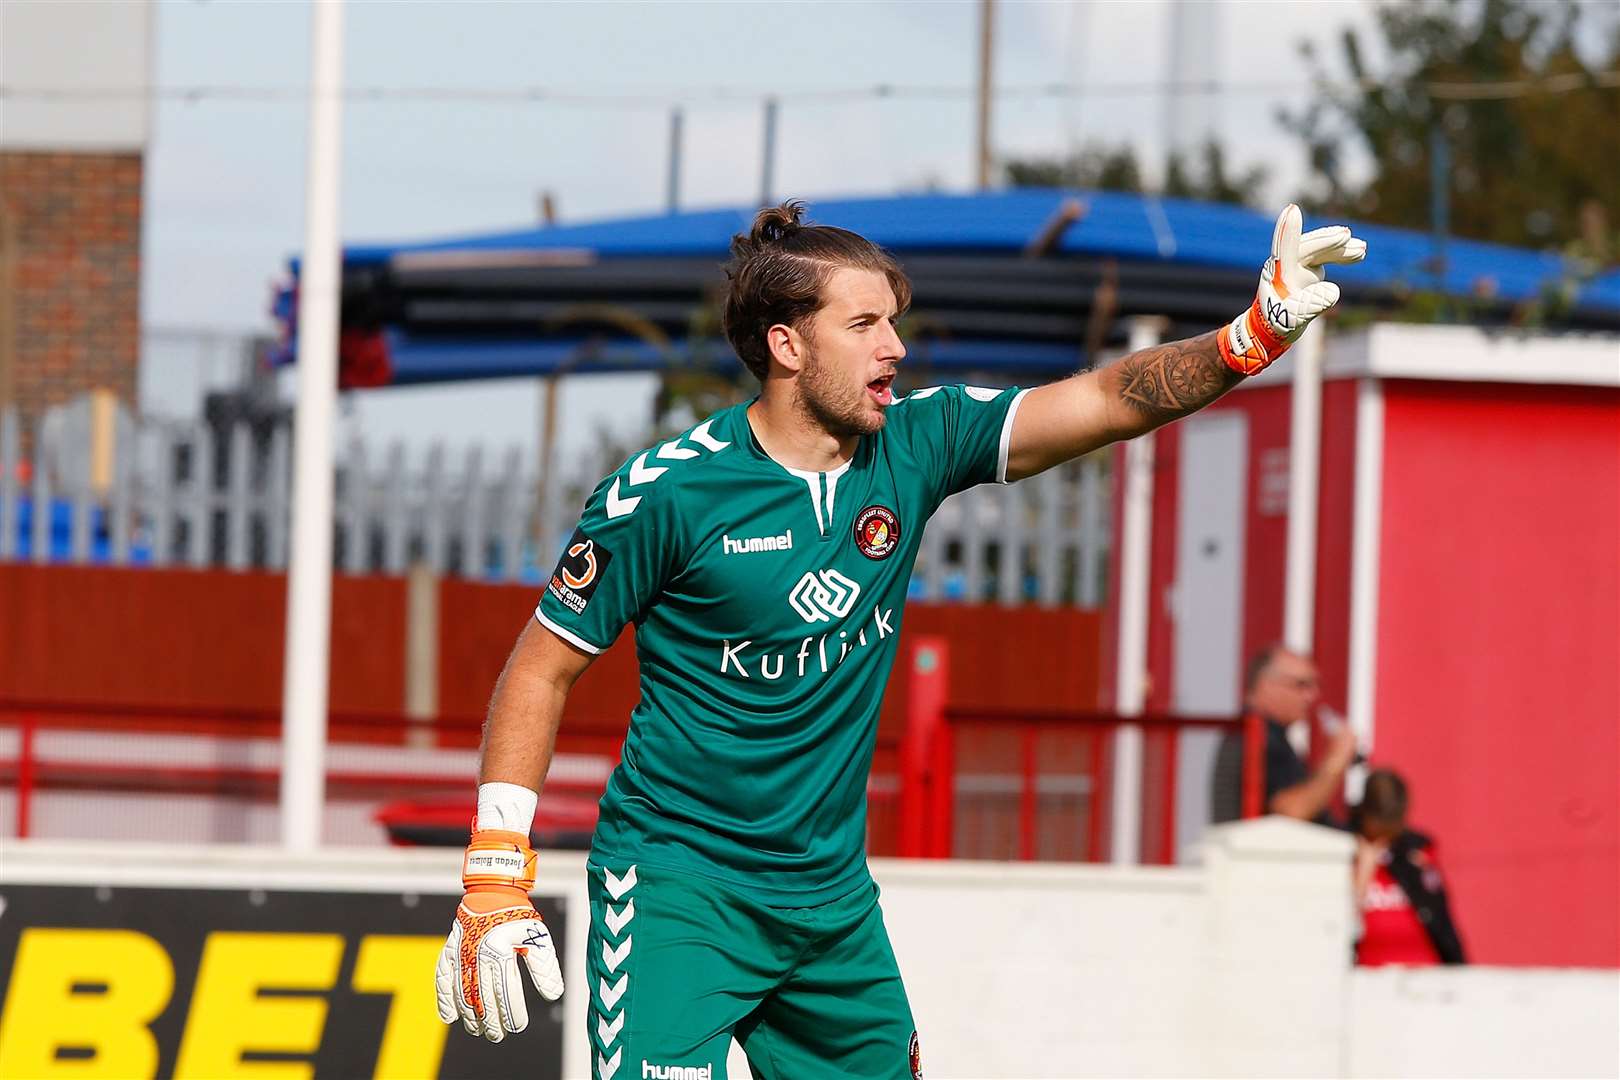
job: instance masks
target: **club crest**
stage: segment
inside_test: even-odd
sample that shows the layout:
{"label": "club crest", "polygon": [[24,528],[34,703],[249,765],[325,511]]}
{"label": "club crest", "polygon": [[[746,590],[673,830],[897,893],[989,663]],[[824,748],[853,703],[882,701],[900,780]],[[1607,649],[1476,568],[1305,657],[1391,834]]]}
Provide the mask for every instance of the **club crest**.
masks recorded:
{"label": "club crest", "polygon": [[885,559],[897,547],[901,534],[900,523],[895,513],[886,507],[874,504],[863,509],[856,518],[854,525],[854,538],[858,548],[866,557],[876,560]]}

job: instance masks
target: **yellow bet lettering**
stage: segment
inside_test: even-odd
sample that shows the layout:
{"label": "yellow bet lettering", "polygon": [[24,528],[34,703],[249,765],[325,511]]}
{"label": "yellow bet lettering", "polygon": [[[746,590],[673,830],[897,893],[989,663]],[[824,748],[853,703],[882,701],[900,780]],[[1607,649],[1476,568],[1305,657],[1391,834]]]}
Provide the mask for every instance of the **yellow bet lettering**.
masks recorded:
{"label": "yellow bet lettering", "polygon": [[335,981],[344,949],[343,937],[333,934],[214,932],[206,940],[175,1072],[176,1080],[221,1080],[228,1077],[249,1077],[261,1080],[304,1080],[313,1076],[312,1062],[242,1061],[243,1051],[312,1054],[319,1046],[329,1003],[322,997],[260,997],[262,989],[319,991],[329,989]]}
{"label": "yellow bet lettering", "polygon": [[437,1077],[449,1027],[438,1020],[432,974],[443,943],[439,938],[419,936],[372,935],[362,939],[352,981],[353,988],[360,992],[392,995],[374,1074],[375,1080],[416,1080]]}
{"label": "yellow bet lettering", "polygon": [[[172,962],[162,946],[149,936],[128,930],[30,928],[22,931],[0,1021],[0,1077],[98,1077],[135,1078],[155,1076],[158,1065],[158,1046],[147,1025],[161,1012],[171,996],[174,980]],[[58,1050],[89,1051],[89,1056],[57,1057]]]}

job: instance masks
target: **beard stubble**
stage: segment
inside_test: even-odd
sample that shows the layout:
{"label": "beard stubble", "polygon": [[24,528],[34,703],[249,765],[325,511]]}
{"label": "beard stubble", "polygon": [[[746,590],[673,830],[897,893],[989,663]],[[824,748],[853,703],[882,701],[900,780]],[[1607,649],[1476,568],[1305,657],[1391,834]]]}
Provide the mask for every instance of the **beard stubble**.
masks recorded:
{"label": "beard stubble", "polygon": [[873,412],[869,407],[865,383],[851,386],[828,364],[823,364],[812,347],[797,383],[796,406],[812,422],[837,438],[855,437],[874,433],[883,427],[886,419],[884,411]]}

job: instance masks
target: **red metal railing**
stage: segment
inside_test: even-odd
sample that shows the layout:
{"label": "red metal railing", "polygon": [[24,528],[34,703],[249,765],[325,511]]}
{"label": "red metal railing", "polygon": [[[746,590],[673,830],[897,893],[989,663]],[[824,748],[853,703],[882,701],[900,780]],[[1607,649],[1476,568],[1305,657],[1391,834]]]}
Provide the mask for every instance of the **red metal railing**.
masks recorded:
{"label": "red metal railing", "polygon": [[[36,798],[43,792],[191,795],[274,802],[279,786],[279,768],[267,762],[123,762],[104,754],[40,755],[39,732],[101,735],[198,735],[227,741],[272,739],[280,735],[280,713],[269,709],[127,706],[0,699],[0,732],[9,727],[18,733],[15,756],[0,752],[0,788],[14,785],[16,835],[28,838],[34,831]],[[467,819],[472,816],[473,774],[333,766],[330,755],[325,779],[328,797],[374,801],[395,819],[398,799],[420,800],[423,819],[443,817],[445,799],[465,799]],[[329,715],[329,752],[387,746],[469,751],[478,746],[482,723],[479,718],[446,716],[428,720],[402,716],[335,712]],[[891,856],[899,850],[899,746],[895,740],[878,740],[868,795],[868,840],[871,853]],[[571,731],[566,724],[557,739],[556,754],[618,762],[623,735]],[[594,801],[602,795],[602,784],[561,776],[555,768],[546,783],[546,794]]]}
{"label": "red metal railing", "polygon": [[[1177,738],[1187,730],[1233,729],[1231,720],[1156,714],[1128,718],[1094,711],[1060,710],[1038,713],[953,707],[948,699],[950,657],[944,638],[923,637],[913,641],[900,675],[907,681],[906,729],[897,741],[879,740],[868,790],[868,850],[875,855],[1100,861],[1108,857],[1114,738],[1122,724],[1138,725],[1144,736],[1141,812],[1144,862],[1173,862],[1176,848]],[[0,782],[11,778],[17,791],[16,826],[19,837],[33,833],[35,796],[42,790],[153,792],[274,800],[280,771],[266,762],[240,764],[41,759],[39,732],[166,733],[263,740],[280,735],[279,712],[269,709],[81,705],[0,699],[0,726],[18,729],[17,753],[13,761],[0,760]],[[415,718],[338,712],[329,716],[329,742],[336,747],[391,746],[470,750],[478,745],[482,719],[470,717]],[[335,796],[379,801],[440,796],[464,797],[471,809],[471,775],[421,774],[402,769],[333,767],[329,761],[327,788]],[[558,754],[618,761],[622,735],[576,733],[565,726],[558,739]],[[1258,723],[1245,725],[1243,815],[1259,813],[1262,741]],[[546,791],[595,800],[602,791],[599,777],[586,784],[553,772]]]}
{"label": "red metal railing", "polygon": [[[38,796],[43,793],[203,796],[273,803],[280,784],[279,756],[262,745],[280,735],[279,712],[267,709],[80,704],[0,699],[0,729],[16,730],[15,755],[0,753],[0,786],[15,786],[15,834],[25,838],[36,832]],[[329,798],[379,802],[403,799],[464,798],[470,820],[473,800],[471,772],[412,769],[420,760],[375,761],[384,748],[468,751],[478,745],[482,721],[466,717],[417,718],[340,712],[330,715],[326,787]],[[594,801],[601,793],[600,777],[618,759],[622,736],[565,732],[558,739],[558,754],[604,761],[588,783],[565,775],[548,782],[548,794]],[[123,758],[116,737],[133,735],[163,747],[191,741],[174,737],[202,736],[208,749],[167,757],[149,752]],[[41,744],[56,736],[79,737],[65,751],[60,737],[51,751]]]}
{"label": "red metal railing", "polygon": [[[1098,861],[1107,859],[1112,796],[1113,748],[1118,729],[1128,724],[1141,728],[1144,744],[1141,811],[1142,862],[1174,863],[1177,845],[1178,739],[1188,731],[1243,732],[1246,760],[1263,747],[1257,728],[1225,718],[1154,713],[1132,717],[1087,710],[1020,711],[954,707],[948,703],[949,655],[943,638],[915,640],[904,676],[910,681],[906,731],[902,745],[900,855],[932,858],[961,857]],[[1251,764],[1243,770],[1244,816],[1259,813],[1261,769]]]}

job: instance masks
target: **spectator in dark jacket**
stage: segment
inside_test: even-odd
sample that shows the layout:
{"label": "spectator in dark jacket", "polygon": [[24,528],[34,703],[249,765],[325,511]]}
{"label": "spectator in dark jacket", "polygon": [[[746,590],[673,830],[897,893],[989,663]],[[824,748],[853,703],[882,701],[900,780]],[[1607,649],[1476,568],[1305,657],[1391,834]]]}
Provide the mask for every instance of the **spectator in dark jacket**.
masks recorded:
{"label": "spectator in dark jacket", "polygon": [[1262,743],[1256,756],[1263,771],[1261,813],[1277,814],[1342,828],[1342,822],[1335,822],[1329,809],[1356,754],[1355,736],[1346,726],[1330,734],[1328,745],[1314,771],[1300,758],[1287,738],[1288,726],[1311,717],[1319,698],[1317,669],[1311,659],[1277,644],[1265,648],[1249,662],[1245,680],[1245,714],[1241,723],[1224,737],[1217,754],[1211,792],[1213,822],[1231,821],[1243,816],[1242,800],[1246,730],[1257,727]]}
{"label": "spectator in dark jacket", "polygon": [[1452,915],[1433,840],[1407,827],[1408,795],[1405,781],[1392,770],[1378,769],[1368,775],[1362,800],[1352,812],[1352,826],[1358,840],[1354,882],[1363,930],[1356,947],[1357,963],[1368,966],[1399,964],[1416,966],[1465,963],[1465,954]]}

